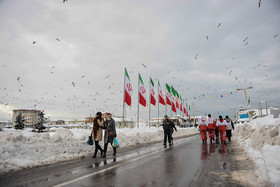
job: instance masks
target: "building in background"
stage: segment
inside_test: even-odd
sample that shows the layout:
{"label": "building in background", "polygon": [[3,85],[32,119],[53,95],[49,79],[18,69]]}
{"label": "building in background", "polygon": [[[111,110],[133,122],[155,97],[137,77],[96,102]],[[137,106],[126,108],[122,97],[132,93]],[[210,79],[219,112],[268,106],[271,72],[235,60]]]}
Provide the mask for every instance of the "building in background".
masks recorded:
{"label": "building in background", "polygon": [[14,128],[16,124],[16,117],[21,113],[25,120],[24,125],[27,127],[35,128],[35,126],[37,123],[39,118],[38,114],[41,112],[43,112],[42,110],[30,109],[16,109],[14,110],[13,110],[12,127]]}

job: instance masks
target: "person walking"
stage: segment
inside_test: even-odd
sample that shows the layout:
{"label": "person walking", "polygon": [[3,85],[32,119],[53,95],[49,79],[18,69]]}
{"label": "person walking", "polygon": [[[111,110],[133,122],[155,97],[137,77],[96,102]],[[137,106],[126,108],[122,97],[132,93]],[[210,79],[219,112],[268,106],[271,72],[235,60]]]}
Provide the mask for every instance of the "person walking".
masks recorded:
{"label": "person walking", "polygon": [[109,142],[113,148],[113,156],[116,156],[116,147],[113,147],[112,145],[115,137],[117,137],[116,129],[115,124],[115,120],[112,118],[110,113],[106,113],[105,115],[106,121],[105,120],[104,124],[102,128],[105,130],[104,141],[104,153],[102,157],[102,158],[106,158],[106,154],[108,146]]}
{"label": "person walking", "polygon": [[232,120],[228,117],[230,116],[226,116],[226,118],[225,119],[227,124],[226,129],[226,137],[227,137],[229,142],[231,142],[232,130],[234,130],[234,126]]}
{"label": "person walking", "polygon": [[171,143],[173,146],[173,135],[172,137],[174,130],[174,128],[177,133],[177,129],[173,121],[169,118],[169,119],[171,123]]}
{"label": "person walking", "polygon": [[207,132],[208,124],[204,116],[203,115],[201,119],[198,123],[199,129],[200,129],[201,137],[203,144],[206,143],[207,143]]}
{"label": "person walking", "polygon": [[225,144],[226,142],[226,128],[227,124],[226,121],[221,117],[223,116],[219,116],[219,119],[216,124],[218,128],[220,135],[220,137],[221,143]]}
{"label": "person walking", "polygon": [[103,116],[101,112],[97,112],[96,115],[95,119],[94,120],[93,126],[91,130],[91,134],[92,134],[95,145],[95,149],[94,154],[92,157],[92,158],[96,158],[98,150],[102,151],[101,152],[101,156],[103,156],[104,151],[103,150],[100,146],[99,143],[99,141],[102,141],[102,131],[101,126],[103,126],[104,121]]}
{"label": "person walking", "polygon": [[212,142],[213,140],[214,142],[215,132],[216,124],[215,120],[211,117],[211,114],[208,114],[207,122],[208,124],[208,133],[210,141],[211,144]]}
{"label": "person walking", "polygon": [[172,121],[170,120],[169,119],[167,115],[166,116],[165,114],[163,123],[164,135],[164,144],[163,144],[166,148],[167,139],[168,137],[169,146],[173,145],[171,143],[171,137],[172,139],[171,134],[172,124],[171,126]]}

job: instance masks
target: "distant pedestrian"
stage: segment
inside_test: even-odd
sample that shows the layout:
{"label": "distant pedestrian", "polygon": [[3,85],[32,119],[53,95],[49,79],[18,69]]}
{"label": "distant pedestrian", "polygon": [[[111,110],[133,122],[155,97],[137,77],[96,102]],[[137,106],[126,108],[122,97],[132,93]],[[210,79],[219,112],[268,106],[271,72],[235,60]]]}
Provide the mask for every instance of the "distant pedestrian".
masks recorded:
{"label": "distant pedestrian", "polygon": [[225,145],[226,141],[226,128],[227,124],[226,121],[221,117],[223,116],[219,116],[219,119],[216,124],[218,128],[220,135],[220,139],[222,144],[223,142]]}
{"label": "distant pedestrian", "polygon": [[105,115],[106,121],[105,120],[104,124],[102,128],[105,130],[104,141],[104,153],[102,157],[102,158],[106,158],[106,154],[108,146],[109,142],[113,148],[113,156],[116,156],[116,147],[113,147],[112,145],[115,137],[117,137],[116,129],[115,124],[115,120],[112,118],[110,113],[106,113]]}
{"label": "distant pedestrian", "polygon": [[171,143],[173,146],[173,135],[172,137],[174,130],[174,128],[177,133],[177,129],[173,121],[169,118],[169,119],[171,123]]}
{"label": "distant pedestrian", "polygon": [[213,140],[214,142],[215,132],[216,124],[215,120],[211,117],[211,114],[208,114],[207,122],[208,124],[208,131],[210,142],[211,144],[212,142]]}
{"label": "distant pedestrian", "polygon": [[226,118],[225,119],[227,124],[226,129],[226,137],[227,137],[229,142],[231,142],[232,130],[234,130],[234,126],[232,120],[228,117],[230,116],[226,116]]}
{"label": "distant pedestrian", "polygon": [[167,139],[168,137],[169,146],[173,145],[171,143],[171,138],[173,137],[171,137],[172,121],[170,120],[169,119],[167,115],[166,116],[165,114],[163,123],[164,135],[164,144],[163,144],[166,148]]}
{"label": "distant pedestrian", "polygon": [[103,126],[104,121],[103,116],[101,112],[97,112],[96,115],[91,132],[91,134],[92,134],[95,145],[95,149],[94,154],[92,158],[96,158],[98,150],[100,150],[101,154],[102,157],[104,152],[103,149],[100,147],[99,142],[100,141],[102,141],[102,131],[101,126]]}
{"label": "distant pedestrian", "polygon": [[207,143],[207,132],[208,124],[204,116],[203,115],[201,119],[198,123],[199,129],[200,129],[201,137],[203,144],[206,143]]}

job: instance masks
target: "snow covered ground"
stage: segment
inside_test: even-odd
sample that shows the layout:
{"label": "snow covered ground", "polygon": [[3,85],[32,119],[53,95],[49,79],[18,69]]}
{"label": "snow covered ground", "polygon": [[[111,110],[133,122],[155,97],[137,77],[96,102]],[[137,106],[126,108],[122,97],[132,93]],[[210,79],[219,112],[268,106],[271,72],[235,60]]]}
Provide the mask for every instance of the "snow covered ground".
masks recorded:
{"label": "snow covered ground", "polygon": [[[28,128],[24,130],[4,129],[4,131],[0,131],[0,173],[8,172],[8,171],[37,166],[47,164],[51,164],[63,161],[86,156],[93,154],[94,147],[87,145],[86,142],[90,134],[90,130],[82,129],[66,129],[60,128],[56,129],[56,132],[46,133],[32,133],[32,129]],[[163,140],[163,132],[162,128],[154,128],[156,127],[147,128],[143,127],[143,128],[137,128],[129,129],[131,128],[117,129],[118,139],[121,148],[129,147],[141,144],[149,143]],[[179,127],[178,132],[174,132],[173,137],[177,137],[199,133],[196,128],[190,128],[180,129]],[[100,145],[104,145],[102,141]]]}
{"label": "snow covered ground", "polygon": [[280,186],[280,135],[279,130],[280,132],[280,118],[275,118],[271,115],[265,117],[256,119],[250,122],[242,124],[236,124],[235,129],[235,134],[242,145],[244,145],[249,154],[255,162],[258,168],[259,180],[268,180],[275,186]]}

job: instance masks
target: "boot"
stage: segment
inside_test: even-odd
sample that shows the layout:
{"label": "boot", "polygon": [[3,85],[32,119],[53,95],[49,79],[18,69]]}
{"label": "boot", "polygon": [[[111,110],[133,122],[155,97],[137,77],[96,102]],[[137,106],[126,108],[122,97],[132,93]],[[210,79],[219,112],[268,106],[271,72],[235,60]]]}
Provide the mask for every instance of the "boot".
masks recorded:
{"label": "boot", "polygon": [[116,154],[116,148],[113,148],[114,152],[113,151],[113,156],[116,156],[117,152]]}
{"label": "boot", "polygon": [[105,151],[101,157],[102,158],[106,158],[106,154]]}
{"label": "boot", "polygon": [[96,154],[95,153],[92,157],[92,158],[96,158]]}

